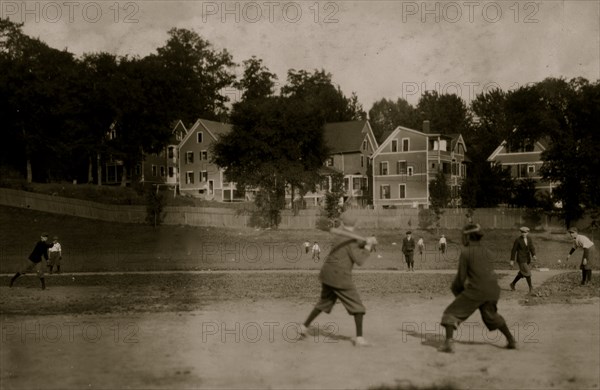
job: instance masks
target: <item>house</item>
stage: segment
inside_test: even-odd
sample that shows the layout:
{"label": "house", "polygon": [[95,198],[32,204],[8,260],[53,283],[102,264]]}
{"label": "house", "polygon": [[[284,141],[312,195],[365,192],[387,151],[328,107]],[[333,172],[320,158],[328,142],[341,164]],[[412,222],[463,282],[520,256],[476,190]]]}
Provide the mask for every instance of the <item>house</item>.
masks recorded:
{"label": "house", "polygon": [[187,129],[180,119],[175,125],[172,131],[171,136],[166,147],[160,153],[145,153],[144,160],[135,166],[135,175],[138,179],[140,183],[174,186],[178,185],[179,176],[178,165],[178,145],[187,133]]}
{"label": "house", "polygon": [[373,182],[373,204],[375,208],[400,207],[429,207],[429,184],[441,170],[445,175],[451,190],[453,204],[460,205],[460,192],[461,186],[466,176],[466,146],[461,134],[451,134],[431,133],[428,120],[424,122],[422,131],[412,129],[400,126],[388,135],[372,156]]}
{"label": "house", "polygon": [[220,137],[232,131],[232,125],[203,119],[198,119],[186,134],[179,145],[178,161],[179,181],[179,189],[181,194],[202,198],[206,200],[229,201],[244,200],[244,193],[238,192],[234,183],[226,181],[224,171],[211,161],[211,146],[218,141]]}
{"label": "house", "polygon": [[378,145],[368,120],[329,123],[324,126],[324,140],[330,150],[330,154],[325,162],[325,169],[321,169],[320,173],[323,178],[323,182],[317,189],[315,193],[308,193],[304,197],[308,205],[318,205],[322,200],[326,191],[331,189],[331,175],[342,174],[344,179],[344,187],[345,191],[344,202],[350,205],[364,207],[372,201],[372,183],[370,158]]}
{"label": "house", "polygon": [[556,184],[543,180],[540,171],[543,161],[540,155],[549,147],[549,140],[545,138],[536,141],[526,140],[516,145],[504,140],[487,159],[490,164],[499,165],[510,172],[511,177],[516,180],[531,179],[535,180],[535,188],[539,191],[546,191],[551,193]]}

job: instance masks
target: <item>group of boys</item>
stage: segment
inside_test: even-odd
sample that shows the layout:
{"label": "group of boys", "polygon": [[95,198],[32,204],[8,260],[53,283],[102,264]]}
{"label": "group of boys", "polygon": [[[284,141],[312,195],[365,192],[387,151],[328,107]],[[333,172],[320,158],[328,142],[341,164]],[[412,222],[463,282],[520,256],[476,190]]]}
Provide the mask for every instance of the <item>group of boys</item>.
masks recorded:
{"label": "group of boys", "polygon": [[[483,232],[479,224],[469,223],[462,230],[462,248],[458,262],[458,271],[450,288],[455,298],[442,314],[441,324],[445,329],[445,341],[439,349],[442,352],[454,353],[454,330],[478,309],[488,330],[499,330],[507,340],[506,349],[516,349],[516,340],[509,330],[505,320],[496,310],[501,291],[493,266],[494,256],[488,248],[482,244]],[[305,338],[313,321],[321,312],[330,313],[337,300],[341,301],[348,313],[354,317],[356,331],[355,346],[369,346],[363,335],[363,320],[366,310],[352,279],[352,270],[355,264],[359,266],[363,265],[377,241],[374,237],[368,237],[361,241],[338,236],[333,243],[331,251],[325,260],[319,275],[321,286],[320,298],[304,322],[300,326],[300,337]],[[529,265],[535,258],[535,248],[532,241],[528,236],[529,227],[520,228],[521,236],[515,240],[511,253],[511,266],[516,260],[519,265],[519,273],[510,285],[512,290],[521,278],[527,279],[531,291],[532,286]],[[591,264],[596,258],[595,248],[591,240],[584,236],[579,235],[576,228],[570,228],[569,233],[573,239],[573,246],[566,260],[578,247],[584,250],[581,266],[584,284],[591,280]],[[341,215],[342,228],[351,231],[355,230],[357,219],[347,212]]]}

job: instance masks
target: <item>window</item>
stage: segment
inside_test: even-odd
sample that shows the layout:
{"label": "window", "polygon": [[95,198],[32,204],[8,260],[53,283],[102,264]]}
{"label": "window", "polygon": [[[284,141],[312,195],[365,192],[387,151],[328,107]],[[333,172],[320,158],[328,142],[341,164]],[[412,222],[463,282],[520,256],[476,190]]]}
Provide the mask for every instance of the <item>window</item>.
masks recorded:
{"label": "window", "polygon": [[528,174],[532,174],[535,173],[535,166],[533,165],[528,165],[527,170]]}
{"label": "window", "polygon": [[381,162],[380,165],[380,175],[388,175],[388,162]]}
{"label": "window", "polygon": [[364,156],[362,155],[361,154],[360,161],[361,168],[364,167]]}
{"label": "window", "polygon": [[208,175],[207,171],[201,171],[200,174],[200,181],[203,182],[207,182],[208,179]]}
{"label": "window", "polygon": [[192,171],[188,171],[187,173],[186,171],[186,184],[193,184],[194,182],[194,178],[193,173]]}
{"label": "window", "polygon": [[345,177],[344,180],[344,190],[346,190],[346,191],[350,188],[349,185],[349,178]]}
{"label": "window", "polygon": [[209,182],[208,191],[209,195],[213,195],[214,193],[214,182],[213,180],[209,180],[208,184]]}
{"label": "window", "polygon": [[431,169],[435,169],[436,168],[436,164],[437,163],[433,162],[431,164]]}
{"label": "window", "polygon": [[389,199],[391,198],[390,193],[390,186],[388,185],[381,185],[380,188],[380,199]]}
{"label": "window", "polygon": [[204,151],[201,151],[201,160],[207,161],[208,159],[208,152],[206,150],[202,150]]}
{"label": "window", "polygon": [[174,147],[168,147],[168,157],[169,159],[173,159],[174,157]]}
{"label": "window", "polygon": [[152,176],[156,177],[157,175],[157,166],[155,165],[153,165],[151,166]]}
{"label": "window", "polygon": [[408,166],[407,169],[408,176],[413,176],[414,172],[414,167],[412,166]]}
{"label": "window", "polygon": [[394,152],[398,152],[398,140],[395,139],[391,141],[391,151]]}
{"label": "window", "polygon": [[527,165],[525,164],[519,164],[519,177],[527,177],[528,175],[527,169]]}
{"label": "window", "polygon": [[189,151],[187,152],[186,153],[186,164],[192,164],[194,161],[194,153],[190,151]]}
{"label": "window", "polygon": [[442,172],[445,174],[450,174],[451,172],[451,164],[447,162],[443,162],[442,165]]}
{"label": "window", "polygon": [[333,157],[329,157],[326,161],[326,166],[333,166],[334,161]]}
{"label": "window", "polygon": [[406,152],[409,151],[410,140],[407,138],[403,138],[402,141],[402,151]]}
{"label": "window", "polygon": [[168,167],[168,176],[170,177],[174,177],[174,168],[172,167]]}
{"label": "window", "polygon": [[405,161],[398,161],[397,164],[397,174],[399,174],[403,175],[407,173],[407,162]]}
{"label": "window", "polygon": [[198,143],[202,143],[203,141],[203,134],[202,132],[198,132],[197,135],[197,141]]}
{"label": "window", "polygon": [[166,174],[165,167],[166,166],[160,166],[160,175],[161,177],[165,177],[165,172]]}
{"label": "window", "polygon": [[452,175],[456,176],[457,175],[459,174],[459,164],[454,160],[453,159],[452,166]]}
{"label": "window", "polygon": [[353,190],[360,190],[361,184],[361,178],[359,177],[354,177],[353,180]]}
{"label": "window", "polygon": [[362,187],[365,191],[368,190],[368,179],[364,177],[362,179]]}
{"label": "window", "polygon": [[138,163],[135,167],[135,174],[139,176],[140,174],[141,176],[141,165],[139,164]]}
{"label": "window", "polygon": [[399,187],[399,198],[401,199],[405,199],[406,197],[406,185],[404,184],[400,184]]}
{"label": "window", "polygon": [[365,140],[367,139],[363,140],[362,146],[362,150],[367,150],[367,140]]}
{"label": "window", "polygon": [[430,150],[434,150],[434,151],[438,150],[443,151],[447,151],[447,141],[442,139],[443,140],[439,140],[435,139],[437,140],[430,140]]}

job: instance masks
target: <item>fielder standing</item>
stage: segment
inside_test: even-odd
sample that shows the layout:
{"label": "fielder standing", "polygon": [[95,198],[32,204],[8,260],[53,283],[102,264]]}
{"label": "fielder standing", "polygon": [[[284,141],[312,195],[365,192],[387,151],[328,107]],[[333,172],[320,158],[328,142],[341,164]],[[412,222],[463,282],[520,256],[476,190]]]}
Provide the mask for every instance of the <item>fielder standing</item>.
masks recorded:
{"label": "fielder standing", "polygon": [[[341,301],[348,313],[354,317],[356,329],[355,346],[367,346],[368,344],[363,337],[363,317],[366,311],[352,279],[352,270],[355,264],[361,266],[369,256],[372,248],[376,241],[374,237],[369,237],[366,243],[361,243],[347,237],[337,236],[333,243],[332,248],[324,263],[320,272],[319,278],[322,284],[320,299],[301,327],[300,331],[301,337],[306,337],[308,328],[314,320],[321,312],[330,313],[338,298]],[[342,228],[352,232],[357,222],[357,218],[344,212],[341,217]]]}
{"label": "fielder standing", "polygon": [[412,232],[407,230],[406,236],[403,240],[402,247],[402,252],[405,258],[407,266],[407,271],[414,271],[414,258],[415,242],[412,236]]}
{"label": "fielder standing", "polygon": [[519,267],[519,271],[510,286],[511,290],[515,290],[516,283],[522,278],[526,279],[529,289],[529,293],[532,294],[532,289],[531,272],[529,266],[532,259],[536,261],[536,254],[535,247],[531,238],[527,237],[530,230],[528,227],[524,226],[520,228],[521,236],[515,239],[511,252],[511,258],[510,262],[511,268],[516,260]]}
{"label": "fielder standing", "polygon": [[579,234],[577,228],[573,227],[568,230],[570,235],[573,240],[573,246],[566,258],[566,262],[578,247],[583,249],[582,260],[579,268],[582,270],[582,277],[581,286],[591,282],[592,272],[591,263],[595,260],[597,255],[594,243],[590,239],[583,235]]}

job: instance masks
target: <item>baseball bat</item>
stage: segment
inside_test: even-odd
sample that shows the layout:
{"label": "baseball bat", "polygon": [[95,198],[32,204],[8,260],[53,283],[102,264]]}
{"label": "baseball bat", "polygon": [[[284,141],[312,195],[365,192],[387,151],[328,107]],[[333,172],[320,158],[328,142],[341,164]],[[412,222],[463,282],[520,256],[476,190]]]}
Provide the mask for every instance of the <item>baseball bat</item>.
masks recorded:
{"label": "baseball bat", "polygon": [[364,237],[356,233],[340,228],[332,228],[328,231],[330,231],[330,233],[350,238],[355,240],[359,242],[367,242],[367,238]]}

